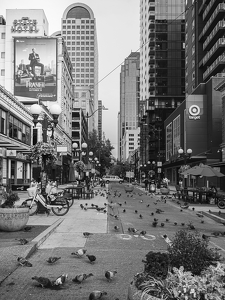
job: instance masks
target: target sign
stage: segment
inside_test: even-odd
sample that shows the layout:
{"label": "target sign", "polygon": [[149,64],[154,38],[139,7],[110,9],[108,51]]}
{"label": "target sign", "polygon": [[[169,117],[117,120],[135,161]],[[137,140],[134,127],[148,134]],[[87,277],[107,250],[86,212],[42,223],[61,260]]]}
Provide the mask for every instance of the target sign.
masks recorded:
{"label": "target sign", "polygon": [[191,105],[193,106],[190,106],[189,110],[189,114],[193,116],[196,116],[200,114],[200,110],[199,106],[195,105]]}

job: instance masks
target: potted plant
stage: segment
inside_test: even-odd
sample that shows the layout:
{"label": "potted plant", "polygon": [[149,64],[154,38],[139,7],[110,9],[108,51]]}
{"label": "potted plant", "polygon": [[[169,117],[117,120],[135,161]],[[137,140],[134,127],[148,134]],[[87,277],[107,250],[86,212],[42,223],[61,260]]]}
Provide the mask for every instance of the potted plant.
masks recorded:
{"label": "potted plant", "polygon": [[2,194],[2,203],[0,206],[0,230],[3,231],[18,231],[24,228],[26,225],[28,221],[29,217],[29,207],[25,207],[24,205],[19,206],[21,205],[16,206],[14,203],[20,199],[17,193],[16,193],[11,190],[7,191],[3,191]]}
{"label": "potted plant", "polygon": [[225,295],[225,264],[220,263],[220,255],[214,250],[208,248],[208,241],[203,239],[197,232],[192,232],[185,230],[179,230],[176,234],[173,241],[169,244],[166,253],[150,251],[146,256],[144,263],[144,270],[133,277],[128,289],[128,300],[154,300],[158,299],[177,300],[202,300],[211,299],[220,300],[225,299],[220,295]]}

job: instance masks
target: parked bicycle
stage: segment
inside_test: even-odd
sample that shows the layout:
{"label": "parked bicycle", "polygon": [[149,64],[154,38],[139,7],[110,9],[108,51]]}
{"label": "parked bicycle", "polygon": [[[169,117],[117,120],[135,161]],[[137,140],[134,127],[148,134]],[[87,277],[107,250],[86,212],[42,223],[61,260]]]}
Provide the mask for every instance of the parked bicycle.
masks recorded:
{"label": "parked bicycle", "polygon": [[39,203],[45,208],[47,213],[51,210],[54,214],[58,216],[62,216],[66,214],[69,210],[70,206],[69,207],[69,202],[64,196],[64,191],[62,191],[55,193],[49,193],[45,195],[41,194],[41,190],[39,186],[34,186],[36,187],[28,188],[27,190],[30,198],[27,199],[22,203],[25,204],[29,207],[29,215],[31,216],[37,214],[38,212],[39,205],[37,204]]}

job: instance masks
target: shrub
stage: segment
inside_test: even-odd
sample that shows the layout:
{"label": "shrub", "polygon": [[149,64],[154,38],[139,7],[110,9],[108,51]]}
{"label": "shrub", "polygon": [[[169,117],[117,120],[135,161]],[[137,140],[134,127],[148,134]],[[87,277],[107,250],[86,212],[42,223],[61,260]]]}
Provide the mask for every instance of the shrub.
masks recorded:
{"label": "shrub", "polygon": [[163,279],[166,278],[168,272],[169,262],[168,254],[167,253],[155,252],[151,251],[146,254],[146,260],[143,260],[144,264],[144,272],[148,273],[149,275],[154,277]]}
{"label": "shrub", "polygon": [[200,275],[200,273],[211,265],[216,261],[217,261],[221,258],[218,253],[208,247],[208,241],[202,239],[198,232],[190,232],[186,230],[181,230],[176,233],[171,245],[168,247],[169,261],[172,268],[174,267],[179,269],[180,266],[183,266],[185,271],[190,271],[194,275]]}

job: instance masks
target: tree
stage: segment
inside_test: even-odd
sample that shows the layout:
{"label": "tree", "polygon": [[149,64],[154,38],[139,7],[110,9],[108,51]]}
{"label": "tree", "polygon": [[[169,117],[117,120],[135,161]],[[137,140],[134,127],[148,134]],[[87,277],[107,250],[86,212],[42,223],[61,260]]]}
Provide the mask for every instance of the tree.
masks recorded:
{"label": "tree", "polygon": [[98,160],[101,165],[100,169],[100,173],[103,174],[105,173],[105,170],[111,167],[111,157],[112,153],[111,152],[114,148],[111,144],[110,140],[108,139],[104,141],[100,140],[99,141],[97,130],[94,129],[92,132],[89,132],[88,147],[88,151],[92,151],[94,155],[93,158],[97,157]]}

